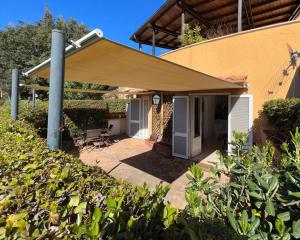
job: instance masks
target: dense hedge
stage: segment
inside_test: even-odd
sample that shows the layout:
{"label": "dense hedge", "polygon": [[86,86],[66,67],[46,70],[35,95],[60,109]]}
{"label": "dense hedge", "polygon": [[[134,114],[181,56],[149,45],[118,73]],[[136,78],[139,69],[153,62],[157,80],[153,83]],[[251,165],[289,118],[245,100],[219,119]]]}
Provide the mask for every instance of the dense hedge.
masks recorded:
{"label": "dense hedge", "polygon": [[119,182],[108,176],[101,169],[83,165],[80,160],[60,151],[48,151],[43,141],[29,126],[21,122],[15,122],[1,121],[0,132],[0,239],[7,238],[16,239],[23,237],[41,239],[65,238],[96,237],[111,237],[131,239],[137,235],[146,238],[157,234],[161,237],[164,233],[165,225],[164,221],[168,221],[163,211],[172,211],[168,217],[177,215],[177,210],[163,204],[163,198],[168,188],[158,187],[154,193],[150,193],[145,187],[134,188],[127,184]]}
{"label": "dense hedge", "polygon": [[[64,103],[64,112],[63,116],[64,118],[64,128],[63,137],[66,138],[72,137],[70,138],[78,137],[85,129],[94,127],[98,128],[107,126],[107,118],[109,114],[116,113],[124,113],[125,111],[127,100],[125,99],[108,99],[106,100],[66,100]],[[21,101],[20,106],[20,111],[19,118],[24,120],[32,125],[36,129],[38,129],[41,136],[44,137],[46,136],[47,126],[47,116],[48,102],[39,102],[33,109],[31,102]],[[8,102],[6,102],[6,111],[8,114],[10,106]]]}
{"label": "dense hedge", "polygon": [[263,113],[266,117],[269,123],[276,128],[281,131],[284,135],[288,136],[288,135],[290,131],[294,131],[296,127],[300,127],[300,99],[292,98],[288,99],[278,99],[269,101],[264,104],[263,109]]}
{"label": "dense hedge", "polygon": [[232,231],[223,223],[218,220],[200,223],[198,218],[194,218],[164,202],[164,198],[169,187],[157,186],[155,191],[150,192],[145,184],[143,187],[134,187],[124,182],[118,181],[108,176],[99,168],[86,166],[78,159],[61,151],[49,151],[46,147],[44,142],[29,125],[19,121],[9,121],[0,119],[0,239],[171,239],[235,239]]}

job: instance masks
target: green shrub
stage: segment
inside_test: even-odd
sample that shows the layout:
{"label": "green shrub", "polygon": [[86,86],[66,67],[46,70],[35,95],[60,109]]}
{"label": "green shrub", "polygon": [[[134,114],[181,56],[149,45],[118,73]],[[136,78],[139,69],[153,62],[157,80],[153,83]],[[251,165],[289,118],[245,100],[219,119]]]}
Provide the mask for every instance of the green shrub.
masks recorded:
{"label": "green shrub", "polygon": [[197,239],[201,240],[220,239],[236,239],[232,231],[220,220],[204,222],[172,207],[163,201],[170,187],[157,186],[154,191],[150,191],[146,185],[139,187],[134,187],[125,182],[118,181],[110,177],[99,168],[86,166],[77,158],[60,151],[51,151],[46,148],[44,140],[27,124],[21,121],[0,120],[0,239],[167,239],[174,240]]}
{"label": "green shrub", "polygon": [[[250,152],[246,149],[247,143],[244,137],[235,133],[235,138],[239,139],[238,144],[233,143],[234,150],[230,156],[220,156],[220,163],[211,168],[212,177],[205,178],[202,170],[196,165],[190,168],[191,173],[188,177],[190,181],[189,185],[186,190],[186,198],[188,202],[186,210],[190,216],[197,217],[203,221],[209,220],[214,221],[218,220],[230,225],[235,232],[244,239],[300,239],[300,134],[298,128],[295,133],[291,135],[291,148],[286,144],[282,144],[283,154],[279,162],[273,162],[274,148],[269,143],[261,149],[255,146]],[[219,178],[222,174],[228,178],[228,183],[220,183]]]}
{"label": "green shrub", "polygon": [[280,130],[283,134],[287,136],[288,135],[290,131],[294,131],[295,128],[300,126],[300,99],[292,98],[288,99],[282,99],[272,100],[265,103],[263,107],[263,113],[266,117],[269,123],[276,128]]}
{"label": "green shrub", "polygon": [[[63,116],[64,120],[64,127],[63,138],[75,138],[81,135],[84,130],[88,128],[98,127],[96,128],[107,127],[107,120],[108,114],[115,113],[124,113],[125,111],[127,100],[125,99],[109,99],[105,100],[66,100],[64,103],[64,112]],[[33,108],[31,102],[25,101],[20,101],[20,111],[19,118],[24,120],[30,124],[36,129],[42,137],[46,137],[47,129],[47,119],[48,117],[47,112],[48,106],[48,102],[40,102]],[[0,107],[0,111],[5,115],[9,116],[9,112],[10,106],[8,101],[4,106]]]}
{"label": "green shrub", "polygon": [[117,181],[107,175],[99,168],[86,166],[78,159],[61,151],[49,151],[46,147],[43,140],[27,125],[18,121],[14,122],[1,120],[0,129],[0,239],[57,239],[78,239],[82,238],[99,239],[136,239],[163,238],[173,235],[173,231],[169,231],[178,214],[177,210],[164,203],[164,198],[169,188],[158,186],[154,192],[150,192],[147,187],[133,187],[126,183]]}

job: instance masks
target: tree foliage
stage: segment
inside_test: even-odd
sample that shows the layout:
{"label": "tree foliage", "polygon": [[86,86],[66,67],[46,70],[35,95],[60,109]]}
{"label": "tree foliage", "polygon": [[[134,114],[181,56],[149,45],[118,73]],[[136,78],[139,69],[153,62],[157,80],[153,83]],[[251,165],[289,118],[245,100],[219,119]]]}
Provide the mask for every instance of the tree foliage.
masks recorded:
{"label": "tree foliage", "polygon": [[[66,21],[60,16],[56,18],[53,17],[50,11],[46,8],[43,18],[33,24],[26,23],[20,20],[16,26],[8,25],[4,30],[0,30],[0,87],[8,94],[10,86],[11,76],[11,69],[18,68],[21,73],[35,66],[50,57],[51,39],[51,32],[53,28],[64,30],[68,39],[76,40],[88,33],[91,30],[83,24],[79,24],[75,19],[70,19]],[[66,82],[65,87],[87,88],[98,89],[106,89],[106,86]],[[101,95],[76,93],[66,93],[66,98],[74,98],[78,99],[89,98],[100,98]],[[28,78],[20,76],[23,83],[30,84],[48,85],[47,80]],[[47,92],[39,91],[39,96],[43,98],[47,98]],[[26,98],[29,96],[29,92],[24,89],[22,96]]]}

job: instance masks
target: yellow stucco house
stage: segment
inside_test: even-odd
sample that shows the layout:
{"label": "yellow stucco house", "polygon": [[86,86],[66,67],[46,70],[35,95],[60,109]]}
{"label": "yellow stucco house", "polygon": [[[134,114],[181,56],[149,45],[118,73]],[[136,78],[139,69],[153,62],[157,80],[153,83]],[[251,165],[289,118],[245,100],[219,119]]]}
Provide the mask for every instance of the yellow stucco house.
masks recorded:
{"label": "yellow stucco house", "polygon": [[[181,1],[169,0],[132,35],[131,39],[137,42],[140,48],[143,44],[152,45],[152,54],[156,55],[156,47],[172,49],[158,57],[148,55],[140,51],[134,50],[106,39],[97,31],[77,41],[79,47],[69,47],[66,52],[65,80],[95,83],[117,86],[146,89],[136,93],[128,105],[127,130],[129,136],[144,139],[151,138],[170,147],[173,156],[188,158],[196,156],[208,146],[231,151],[227,143],[233,140],[233,131],[248,133],[250,143],[259,144],[264,141],[264,130],[268,128],[261,114],[263,104],[270,99],[293,97],[300,97],[300,84],[299,65],[300,37],[299,2],[291,0],[273,1],[216,1],[195,1],[191,0]],[[187,23],[191,25],[200,24],[208,40],[181,48],[178,36],[184,32],[183,26]],[[49,59],[25,74],[49,78]]]}

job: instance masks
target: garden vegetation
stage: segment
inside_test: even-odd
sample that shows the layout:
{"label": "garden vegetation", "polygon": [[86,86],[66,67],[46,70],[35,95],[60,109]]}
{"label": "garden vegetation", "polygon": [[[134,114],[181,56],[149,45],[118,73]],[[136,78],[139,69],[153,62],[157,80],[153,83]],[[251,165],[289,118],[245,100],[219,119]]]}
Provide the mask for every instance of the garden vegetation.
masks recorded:
{"label": "garden vegetation", "polygon": [[[133,186],[125,182],[114,179],[97,167],[86,166],[77,158],[62,151],[51,151],[47,149],[44,139],[39,136],[36,130],[22,119],[13,122],[7,119],[0,108],[0,239],[175,239],[210,240],[214,239],[285,240],[300,238],[300,133],[298,128],[290,137],[291,141],[282,145],[282,154],[279,160],[274,161],[274,147],[268,142],[262,149],[254,145],[250,151],[246,135],[235,133],[232,153],[227,156],[220,155],[219,162],[212,167],[210,176],[205,178],[203,170],[196,165],[192,166],[188,175],[189,183],[186,189],[187,207],[183,210],[174,208],[164,200],[169,188],[168,186],[157,186],[154,191],[150,191],[147,186]],[[224,183],[220,183],[220,175],[228,180]]]}
{"label": "garden vegetation", "polygon": [[286,99],[277,99],[268,101],[264,104],[263,109],[263,113],[266,117],[269,123],[276,129],[280,131],[280,132],[285,138],[289,136],[289,132],[293,131],[297,128],[295,127],[300,127],[300,99],[294,98],[290,98]]}

